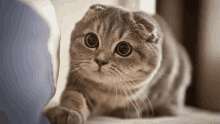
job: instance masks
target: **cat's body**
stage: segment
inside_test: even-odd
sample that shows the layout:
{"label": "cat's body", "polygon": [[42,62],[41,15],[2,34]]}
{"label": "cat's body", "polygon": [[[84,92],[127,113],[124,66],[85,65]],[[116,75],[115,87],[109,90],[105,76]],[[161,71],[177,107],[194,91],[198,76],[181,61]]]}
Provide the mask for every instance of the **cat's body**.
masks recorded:
{"label": "cat's body", "polygon": [[178,109],[184,106],[185,92],[190,80],[191,67],[189,59],[185,50],[175,39],[170,30],[163,19],[157,15],[152,17],[142,12],[132,12],[111,6],[97,5],[93,5],[82,20],[76,24],[76,26],[72,33],[70,51],[71,64],[70,69],[67,86],[61,98],[60,105],[49,110],[45,114],[52,123],[64,124],[68,122],[84,123],[89,116],[94,115],[109,115],[119,117],[135,118],[143,116],[166,116],[178,114]]}

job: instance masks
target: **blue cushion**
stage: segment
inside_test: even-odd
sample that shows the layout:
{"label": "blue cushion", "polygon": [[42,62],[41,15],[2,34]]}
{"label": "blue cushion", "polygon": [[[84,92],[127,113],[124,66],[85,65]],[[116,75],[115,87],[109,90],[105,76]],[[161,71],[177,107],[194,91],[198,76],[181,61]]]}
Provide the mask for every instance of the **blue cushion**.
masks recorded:
{"label": "blue cushion", "polygon": [[51,76],[52,66],[50,56],[47,50],[47,41],[50,33],[49,28],[46,23],[41,16],[40,16],[28,6],[18,1],[12,0],[1,0],[0,15],[1,19],[0,20],[0,40],[1,38],[0,47],[1,51],[0,56],[1,59],[0,64],[0,104],[0,110],[1,124],[8,124],[9,121],[12,124],[49,124],[48,120],[42,115],[42,109],[45,105],[45,102],[52,97],[52,74]]}

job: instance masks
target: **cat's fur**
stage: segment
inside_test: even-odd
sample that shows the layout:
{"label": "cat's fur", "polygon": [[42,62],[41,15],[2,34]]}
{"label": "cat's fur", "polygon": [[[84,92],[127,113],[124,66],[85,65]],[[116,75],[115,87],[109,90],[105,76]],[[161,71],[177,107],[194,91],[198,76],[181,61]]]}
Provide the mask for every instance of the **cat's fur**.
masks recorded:
{"label": "cat's fur", "polygon": [[[71,63],[67,86],[61,97],[60,105],[49,109],[45,114],[52,124],[61,124],[72,123],[80,124],[85,123],[88,117],[92,115],[108,115],[125,118],[134,118],[141,117],[178,115],[178,109],[184,106],[185,92],[190,81],[191,69],[191,65],[187,53],[181,44],[177,42],[165,21],[158,15],[151,16],[143,12],[133,12],[117,7],[101,5],[92,5],[82,20],[77,23],[71,35],[70,58]],[[132,52],[129,56],[123,57],[115,52],[115,48],[120,41],[124,41],[130,44],[132,48]],[[97,35],[99,40],[99,46],[96,48],[89,48],[84,44],[85,37],[89,33],[93,33]],[[98,66],[99,62],[105,62],[103,66]]]}

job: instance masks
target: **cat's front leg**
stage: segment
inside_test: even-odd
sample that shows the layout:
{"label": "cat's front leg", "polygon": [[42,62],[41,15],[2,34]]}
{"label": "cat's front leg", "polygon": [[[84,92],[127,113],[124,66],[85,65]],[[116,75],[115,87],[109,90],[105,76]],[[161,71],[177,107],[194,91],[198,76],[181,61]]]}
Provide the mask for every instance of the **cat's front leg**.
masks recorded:
{"label": "cat's front leg", "polygon": [[51,124],[84,124],[86,121],[89,114],[89,112],[88,108],[86,104],[86,100],[83,95],[83,94],[77,91],[75,91],[71,89],[67,89],[63,92],[60,105],[49,109],[46,113],[44,113],[45,115],[49,120]]}

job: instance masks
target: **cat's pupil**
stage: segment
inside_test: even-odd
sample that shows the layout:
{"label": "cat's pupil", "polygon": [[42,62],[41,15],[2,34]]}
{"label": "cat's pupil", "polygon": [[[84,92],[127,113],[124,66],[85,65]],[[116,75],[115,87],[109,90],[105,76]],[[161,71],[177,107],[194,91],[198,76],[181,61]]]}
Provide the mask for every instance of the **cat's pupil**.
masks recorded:
{"label": "cat's pupil", "polygon": [[129,48],[130,47],[126,44],[122,44],[119,46],[119,50],[122,54],[126,54],[128,52]]}
{"label": "cat's pupil", "polygon": [[128,43],[124,42],[120,42],[122,43],[119,43],[116,49],[118,49],[116,51],[119,55],[124,56],[128,56],[131,52],[131,47]]}
{"label": "cat's pupil", "polygon": [[86,38],[86,41],[85,42],[88,47],[93,48],[98,46],[98,41],[99,43],[97,36],[94,34],[88,34]]}
{"label": "cat's pupil", "polygon": [[88,39],[88,43],[93,46],[94,45],[97,43],[97,39],[96,36],[92,35],[90,35]]}

